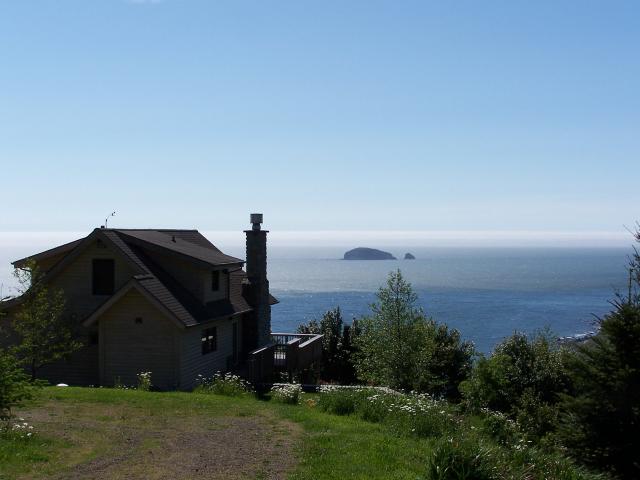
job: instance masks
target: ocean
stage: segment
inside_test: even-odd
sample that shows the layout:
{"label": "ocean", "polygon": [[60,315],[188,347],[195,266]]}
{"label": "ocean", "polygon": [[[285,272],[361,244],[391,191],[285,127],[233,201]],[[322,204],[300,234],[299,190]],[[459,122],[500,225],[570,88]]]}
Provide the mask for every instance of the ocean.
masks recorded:
{"label": "ocean", "polygon": [[[530,333],[549,327],[556,336],[567,336],[593,331],[596,318],[610,311],[615,292],[624,290],[627,278],[626,269],[629,248],[505,248],[501,247],[463,248],[434,247],[430,248],[383,248],[400,258],[408,251],[417,256],[416,260],[354,261],[341,260],[343,253],[351,247],[273,247],[269,249],[268,274],[272,293],[281,301],[272,308],[272,331],[293,331],[299,324],[321,316],[326,310],[339,306],[346,322],[368,314],[378,288],[384,285],[389,272],[399,268],[418,294],[418,303],[430,317],[459,330],[465,339],[473,341],[480,352],[489,353],[498,342],[515,331]],[[0,246],[0,284],[4,284],[2,293],[8,294],[12,284],[10,261],[44,249],[16,245]],[[240,245],[222,248],[228,254],[245,257]]]}
{"label": "ocean", "polygon": [[[627,277],[626,270],[628,250],[604,248],[592,249],[558,248],[455,248],[411,249],[417,260],[361,261],[347,261],[339,259],[344,250],[334,249],[301,249],[294,254],[274,251],[268,264],[271,291],[281,302],[272,309],[272,326],[274,331],[292,331],[299,323],[320,317],[325,310],[339,306],[346,321],[368,314],[378,288],[384,284],[390,271],[400,269],[418,295],[418,303],[430,317],[459,330],[465,339],[473,341],[480,352],[488,353],[505,337],[516,331],[530,334],[548,327],[556,336],[569,336],[594,330],[596,318],[612,310],[610,303],[617,291],[624,291]],[[395,249],[391,252],[400,259],[406,250]]]}

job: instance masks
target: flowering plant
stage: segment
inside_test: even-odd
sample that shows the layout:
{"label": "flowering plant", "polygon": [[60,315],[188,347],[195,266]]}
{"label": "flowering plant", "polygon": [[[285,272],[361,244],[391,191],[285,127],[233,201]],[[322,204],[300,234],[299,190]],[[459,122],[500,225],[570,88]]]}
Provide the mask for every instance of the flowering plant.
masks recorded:
{"label": "flowering plant", "polygon": [[207,378],[202,375],[198,375],[196,379],[197,387],[196,385],[195,391],[199,393],[210,393],[229,396],[239,396],[251,392],[252,388],[250,384],[237,375],[230,373],[225,373],[217,372],[211,377]]}
{"label": "flowering plant", "polygon": [[291,384],[275,384],[271,390],[272,398],[277,401],[282,403],[291,404],[298,404],[299,402],[302,391],[301,385]]}

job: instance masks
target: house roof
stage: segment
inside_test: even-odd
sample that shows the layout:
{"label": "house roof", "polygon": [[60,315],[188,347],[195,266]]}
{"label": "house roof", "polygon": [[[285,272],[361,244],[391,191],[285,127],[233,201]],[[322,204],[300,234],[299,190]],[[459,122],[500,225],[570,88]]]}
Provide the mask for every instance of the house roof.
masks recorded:
{"label": "house roof", "polygon": [[[246,273],[240,268],[244,261],[224,254],[196,230],[140,230],[118,229],[96,229],[86,237],[53,249],[13,262],[14,266],[23,266],[28,258],[41,259],[67,251],[65,256],[44,275],[43,282],[58,273],[89,244],[96,239],[102,239],[111,245],[138,272],[131,280],[90,315],[84,322],[87,326],[94,321],[111,305],[132,288],[139,290],[184,327],[190,327],[219,317],[236,315],[253,310],[245,297],[242,285],[246,278]],[[204,304],[185,288],[146,253],[146,251],[163,252],[177,255],[186,260],[193,260],[205,266],[227,267],[230,275],[228,298]],[[19,302],[20,298],[4,302],[3,307],[8,308]],[[279,302],[272,296],[269,301],[273,304]]]}

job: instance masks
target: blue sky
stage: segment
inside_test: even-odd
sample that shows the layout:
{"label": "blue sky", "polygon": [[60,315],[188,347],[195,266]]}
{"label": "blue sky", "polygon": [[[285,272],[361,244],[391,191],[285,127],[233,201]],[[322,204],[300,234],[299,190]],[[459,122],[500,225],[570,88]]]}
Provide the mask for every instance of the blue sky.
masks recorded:
{"label": "blue sky", "polygon": [[110,211],[118,211],[111,225],[123,227],[179,227],[234,231],[246,226],[249,211],[262,211],[271,230],[622,231],[640,218],[640,53],[640,3],[610,1],[489,2],[267,1],[123,0],[0,1],[0,157],[2,177],[0,231],[84,231],[99,225]]}

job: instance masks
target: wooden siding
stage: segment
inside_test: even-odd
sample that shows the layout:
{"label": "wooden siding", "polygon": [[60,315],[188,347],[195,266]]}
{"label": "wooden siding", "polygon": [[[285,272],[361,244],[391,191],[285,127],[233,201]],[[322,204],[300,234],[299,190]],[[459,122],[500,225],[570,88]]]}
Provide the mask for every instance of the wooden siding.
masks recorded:
{"label": "wooden siding", "polygon": [[[183,334],[181,338],[180,379],[180,389],[191,390],[196,384],[198,374],[208,378],[218,371],[222,372],[226,371],[228,358],[232,356],[232,347],[233,323],[238,321],[238,332],[241,332],[240,318],[225,319],[189,328]],[[202,355],[201,341],[203,329],[217,327],[217,351]],[[240,350],[241,338],[238,338]]]}
{"label": "wooden siding", "polygon": [[220,290],[215,292],[211,291],[211,271],[216,268],[206,269],[195,265],[187,260],[182,260],[173,255],[165,254],[155,251],[146,251],[147,255],[156,263],[190,292],[199,300],[204,303],[217,300],[223,299],[228,297],[228,276],[221,271],[220,276]]}
{"label": "wooden siding", "polygon": [[61,288],[65,295],[67,303],[67,311],[78,318],[78,324],[111,296],[109,295],[92,295],[92,259],[115,259],[115,291],[121,288],[135,273],[123,257],[105,244],[103,248],[99,247],[97,241],[90,245],[70,264],[61,272],[53,278],[50,284],[50,288]]}
{"label": "wooden siding", "polygon": [[[102,385],[111,386],[118,380],[125,385],[135,385],[137,381],[136,374],[143,372],[152,371],[151,380],[153,385],[162,389],[173,389],[179,386],[178,356],[179,352],[179,340],[183,331],[178,327],[154,306],[139,292],[132,290],[124,296],[100,317],[100,368]],[[143,323],[136,323],[136,318],[141,318]]]}

